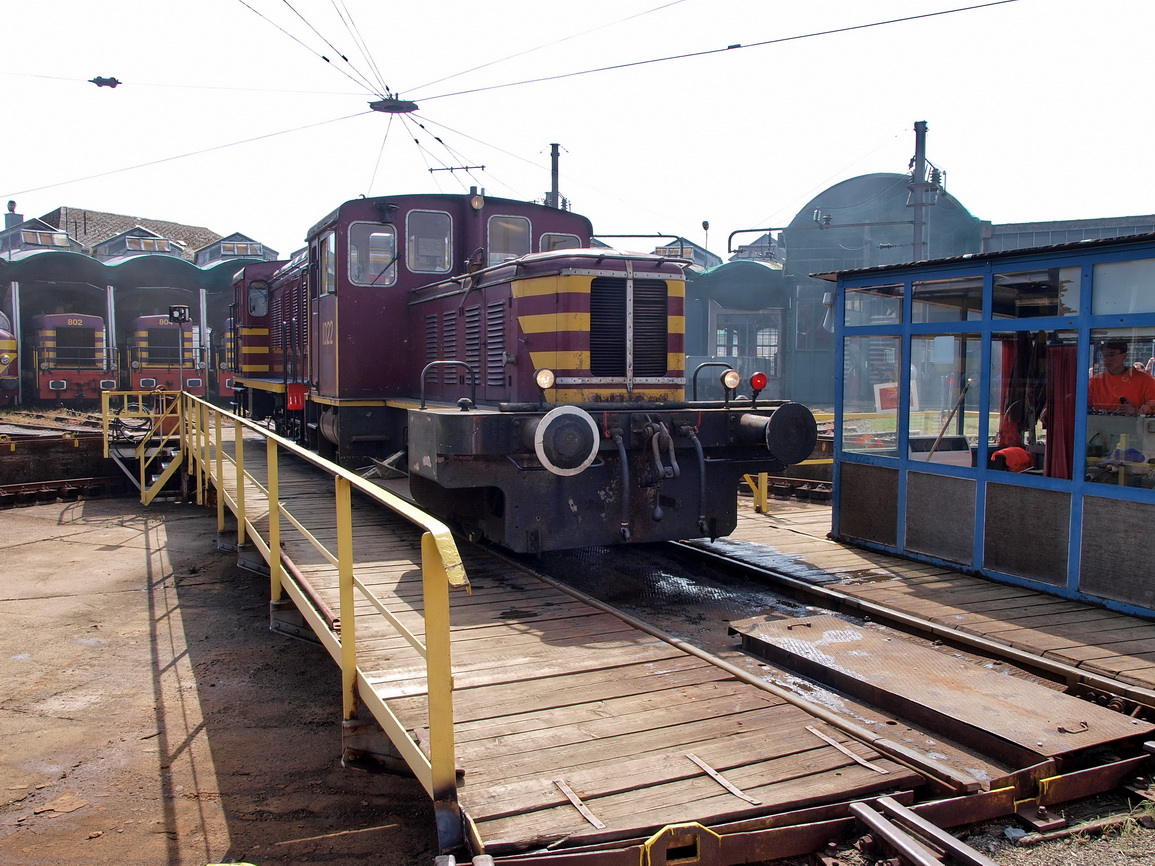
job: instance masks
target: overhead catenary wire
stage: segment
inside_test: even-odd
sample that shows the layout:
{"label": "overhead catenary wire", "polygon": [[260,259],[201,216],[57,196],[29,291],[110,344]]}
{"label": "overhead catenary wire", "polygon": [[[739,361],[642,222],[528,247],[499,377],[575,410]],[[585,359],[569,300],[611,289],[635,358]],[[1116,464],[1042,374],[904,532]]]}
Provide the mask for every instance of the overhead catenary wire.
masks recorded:
{"label": "overhead catenary wire", "polygon": [[623,18],[531,48],[451,74],[413,88],[409,92],[415,91],[446,81],[523,56],[596,32],[678,5],[687,0],[674,0],[660,6],[627,16]]}
{"label": "overhead catenary wire", "polygon": [[[356,77],[335,64],[326,56],[310,46],[258,10],[245,0],[237,0],[244,6],[308,51],[324,61],[337,71],[372,94],[385,98],[391,94],[385,93],[380,93],[378,88],[350,64],[350,68],[356,73]],[[282,0],[320,38],[331,47],[335,53],[348,63],[348,59],[334,47],[294,9],[288,0]]]}
{"label": "overhead catenary wire", "polygon": [[924,13],[879,21],[765,40],[747,44],[732,44],[723,48],[718,48],[623,63],[519,81],[421,97],[423,103],[428,101],[550,81],[653,64],[706,56],[733,51],[760,47],[866,29],[1013,3],[1020,0],[993,0],[985,3],[928,13]]}
{"label": "overhead catenary wire", "polygon": [[371,111],[362,111],[355,114],[331,119],[253,137],[244,140],[214,146],[182,154],[174,155],[131,166],[127,166],[73,179],[6,193],[3,197],[9,197],[27,194],[134,170],[229,148],[338,122],[375,113]]}
{"label": "overhead catenary wire", "polygon": [[[182,84],[162,82],[119,81],[118,86],[131,88],[140,87],[168,88],[198,90],[267,93],[280,93],[297,95],[336,96],[363,96],[364,88],[355,92],[346,91],[303,90],[299,89],[246,87],[196,84]],[[0,76],[9,76],[88,84],[93,82],[89,79],[78,77],[57,76],[29,73],[0,71]]]}
{"label": "overhead catenary wire", "polygon": [[380,86],[382,94],[388,95],[392,93],[362,35],[360,29],[356,24],[351,13],[344,0],[331,0],[335,11],[345,25],[346,29]]}

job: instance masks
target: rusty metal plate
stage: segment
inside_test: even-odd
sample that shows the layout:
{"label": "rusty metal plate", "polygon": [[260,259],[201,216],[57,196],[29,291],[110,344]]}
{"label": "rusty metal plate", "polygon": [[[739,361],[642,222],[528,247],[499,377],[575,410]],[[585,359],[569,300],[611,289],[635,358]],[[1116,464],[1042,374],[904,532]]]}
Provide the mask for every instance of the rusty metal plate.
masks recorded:
{"label": "rusty metal plate", "polygon": [[1155,726],[1063,694],[1045,686],[992,670],[905,640],[895,631],[860,627],[831,615],[784,621],[749,620],[730,624],[741,635],[744,649],[915,722],[920,723],[1007,762],[1020,766],[1123,739],[1148,735]]}

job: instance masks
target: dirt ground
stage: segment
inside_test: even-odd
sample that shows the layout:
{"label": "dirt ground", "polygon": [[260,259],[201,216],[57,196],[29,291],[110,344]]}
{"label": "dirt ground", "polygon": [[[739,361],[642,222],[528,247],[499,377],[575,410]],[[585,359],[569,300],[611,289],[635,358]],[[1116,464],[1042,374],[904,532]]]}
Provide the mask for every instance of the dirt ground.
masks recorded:
{"label": "dirt ground", "polygon": [[323,649],[267,630],[267,587],[262,578],[235,568],[235,554],[216,552],[215,514],[192,506],[164,505],[142,510],[130,500],[96,500],[0,511],[0,549],[5,570],[0,595],[0,863],[24,866],[79,864],[193,864],[248,862],[256,864],[432,864],[435,851],[432,810],[424,790],[412,779],[361,773],[340,767],[340,672]]}
{"label": "dirt ground", "polygon": [[[216,551],[215,514],[190,505],[156,505],[144,510],[130,500],[95,500],[0,511],[0,551],[5,570],[0,595],[0,860],[1,866],[200,866],[216,863],[432,866],[435,849],[432,809],[424,792],[413,779],[363,773],[340,767],[340,674],[321,648],[268,631],[265,580],[235,567],[235,554]],[[1028,848],[1013,848],[1004,833],[1010,821],[972,829],[968,842],[1003,866],[1118,866],[1155,863],[1155,831],[1134,822],[1104,837],[1086,835]],[[869,862],[854,851],[839,853],[848,866]]]}

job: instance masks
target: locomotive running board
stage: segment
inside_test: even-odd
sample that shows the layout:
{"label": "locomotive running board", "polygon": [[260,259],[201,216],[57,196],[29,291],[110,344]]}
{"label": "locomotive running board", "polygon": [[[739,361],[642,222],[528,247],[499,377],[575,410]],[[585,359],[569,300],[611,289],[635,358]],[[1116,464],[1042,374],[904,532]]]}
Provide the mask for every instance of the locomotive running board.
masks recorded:
{"label": "locomotive running board", "polygon": [[1155,726],[1027,680],[1010,677],[907,640],[894,630],[859,626],[828,614],[803,619],[769,620],[760,617],[731,623],[731,631],[740,635],[743,650],[832,687],[1020,768],[1117,742],[1150,736]]}

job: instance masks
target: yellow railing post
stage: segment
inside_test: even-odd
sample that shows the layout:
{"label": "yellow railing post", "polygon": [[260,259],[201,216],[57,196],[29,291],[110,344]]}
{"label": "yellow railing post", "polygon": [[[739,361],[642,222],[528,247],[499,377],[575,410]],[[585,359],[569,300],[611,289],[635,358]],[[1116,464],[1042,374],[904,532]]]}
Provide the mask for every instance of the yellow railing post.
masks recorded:
{"label": "yellow railing post", "polygon": [[337,534],[337,545],[342,683],[344,720],[350,720],[356,716],[357,708],[356,681],[356,631],[354,605],[352,518],[351,511],[351,486],[349,480],[341,476],[335,476],[335,487]]}
{"label": "yellow railing post", "polygon": [[206,487],[205,466],[208,444],[206,432],[207,412],[205,403],[194,403],[197,415],[197,440],[196,444],[197,456],[196,476],[197,484],[197,505],[203,505],[205,501]]}
{"label": "yellow railing post", "polygon": [[218,534],[224,533],[225,527],[225,491],[223,487],[223,453],[222,444],[223,416],[214,410],[216,421],[214,426],[216,479],[215,484],[217,492],[217,528]]}
{"label": "yellow railing post", "polygon": [[430,759],[433,793],[435,801],[456,800],[456,770],[454,730],[452,661],[450,641],[449,582],[439,548],[432,533],[424,532],[421,540],[424,602],[426,659],[429,695],[428,700],[430,740]]}
{"label": "yellow railing post", "polygon": [[244,544],[246,536],[245,493],[245,476],[243,448],[243,432],[244,428],[240,418],[236,418],[234,424],[234,444],[237,488],[236,493],[237,541],[238,547]]}
{"label": "yellow railing post", "polygon": [[269,534],[268,543],[269,548],[268,563],[270,575],[270,597],[273,602],[280,601],[282,596],[282,568],[280,558],[280,522],[281,518],[279,496],[279,462],[277,441],[269,436],[266,440],[267,466],[267,477]]}
{"label": "yellow railing post", "polygon": [[110,422],[110,402],[111,394],[106,391],[101,394],[102,404],[102,420],[103,442],[103,457],[108,460],[110,456],[109,440]]}

